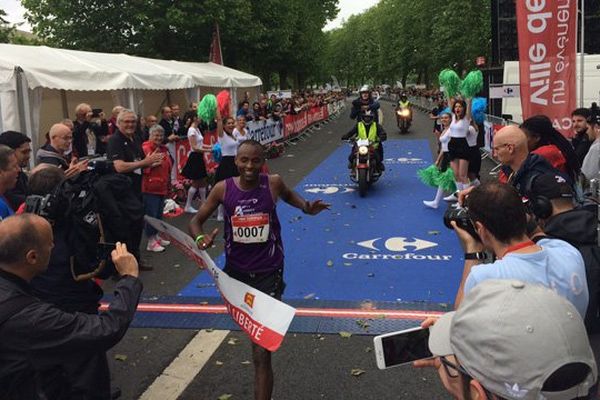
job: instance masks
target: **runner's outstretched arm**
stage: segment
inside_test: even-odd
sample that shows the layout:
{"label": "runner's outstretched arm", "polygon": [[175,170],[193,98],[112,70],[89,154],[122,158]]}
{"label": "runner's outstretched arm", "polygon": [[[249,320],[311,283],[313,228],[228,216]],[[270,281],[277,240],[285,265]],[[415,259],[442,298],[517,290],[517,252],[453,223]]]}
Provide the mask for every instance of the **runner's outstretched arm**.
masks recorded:
{"label": "runner's outstretched arm", "polygon": [[270,175],[270,182],[275,191],[277,198],[280,198],[292,206],[301,210],[306,214],[315,215],[326,209],[330,209],[331,204],[326,203],[319,199],[312,202],[310,202],[304,199],[296,192],[287,187],[279,175]]}
{"label": "runner's outstretched arm", "polygon": [[190,220],[188,227],[190,234],[196,241],[199,248],[203,250],[210,247],[213,243],[214,239],[218,232],[218,228],[216,228],[209,234],[205,234],[203,230],[203,225],[205,222],[213,213],[222,202],[224,191],[224,181],[220,181],[210,192],[206,200],[202,205],[195,216]]}

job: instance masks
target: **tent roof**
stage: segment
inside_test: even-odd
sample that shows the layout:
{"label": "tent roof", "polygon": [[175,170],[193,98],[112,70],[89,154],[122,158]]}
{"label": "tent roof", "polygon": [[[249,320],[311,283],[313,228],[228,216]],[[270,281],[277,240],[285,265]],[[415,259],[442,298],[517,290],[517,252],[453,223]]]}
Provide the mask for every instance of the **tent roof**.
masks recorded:
{"label": "tent roof", "polygon": [[20,68],[26,77],[30,90],[39,87],[58,89],[83,91],[90,90],[109,90],[130,89],[159,90],[191,88],[199,86],[214,87],[252,87],[261,85],[262,81],[256,76],[212,63],[199,63],[152,59],[121,54],[88,52],[53,48],[42,46],[28,46],[5,44],[0,44],[0,85],[11,79],[16,67]]}

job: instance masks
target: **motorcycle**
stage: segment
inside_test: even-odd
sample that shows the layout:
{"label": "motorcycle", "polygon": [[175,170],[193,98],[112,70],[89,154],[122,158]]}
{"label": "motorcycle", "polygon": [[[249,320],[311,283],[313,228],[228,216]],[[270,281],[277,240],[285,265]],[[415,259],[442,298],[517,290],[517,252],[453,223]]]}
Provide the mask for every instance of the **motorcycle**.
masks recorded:
{"label": "motorcycle", "polygon": [[411,124],[412,118],[412,111],[408,108],[402,107],[398,107],[396,110],[397,125],[402,134],[407,134]]}
{"label": "motorcycle", "polygon": [[359,194],[362,198],[365,196],[370,185],[378,181],[382,174],[377,167],[377,162],[375,156],[376,149],[374,147],[369,141],[368,139],[357,139],[355,143],[353,154],[353,167],[350,173],[350,177],[352,181],[358,183],[359,190]]}

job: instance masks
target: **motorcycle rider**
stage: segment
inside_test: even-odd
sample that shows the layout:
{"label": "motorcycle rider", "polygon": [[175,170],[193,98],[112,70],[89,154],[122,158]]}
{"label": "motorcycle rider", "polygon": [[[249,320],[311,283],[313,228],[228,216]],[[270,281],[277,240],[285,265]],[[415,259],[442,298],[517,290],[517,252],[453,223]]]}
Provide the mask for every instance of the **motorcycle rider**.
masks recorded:
{"label": "motorcycle rider", "polygon": [[360,123],[360,114],[365,111],[372,111],[374,116],[375,122],[378,123],[379,121],[378,111],[380,107],[380,103],[375,99],[373,97],[370,89],[368,85],[363,85],[359,92],[359,97],[352,102],[352,107],[350,117],[351,119],[355,119]]}
{"label": "motorcycle rider", "polygon": [[[400,97],[398,101],[398,104],[395,110],[398,111],[398,110],[407,109],[410,111],[409,120],[409,125],[412,121],[412,105],[406,94],[406,93],[403,92]],[[399,118],[398,114],[396,118]]]}
{"label": "motorcycle rider", "polygon": [[[375,121],[375,115],[377,114],[370,110],[367,110],[359,114],[359,121],[349,132],[342,136],[342,140],[348,140],[356,137],[359,139],[368,139],[375,150],[374,156],[377,164],[377,168],[379,172],[383,172],[385,169],[383,162],[383,147],[382,142],[387,139],[387,134],[384,128]],[[356,144],[354,144],[348,159],[349,161],[348,168],[352,170],[354,163],[354,159],[356,152]]]}

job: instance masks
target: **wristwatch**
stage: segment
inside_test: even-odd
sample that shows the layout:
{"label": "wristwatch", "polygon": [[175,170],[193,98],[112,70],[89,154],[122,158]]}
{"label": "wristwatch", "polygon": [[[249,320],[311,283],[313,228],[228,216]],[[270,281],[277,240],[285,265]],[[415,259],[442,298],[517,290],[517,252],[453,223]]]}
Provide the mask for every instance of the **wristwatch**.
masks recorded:
{"label": "wristwatch", "polygon": [[464,255],[464,259],[467,260],[483,260],[487,258],[486,253],[484,252],[473,252],[471,253],[465,253]]}

